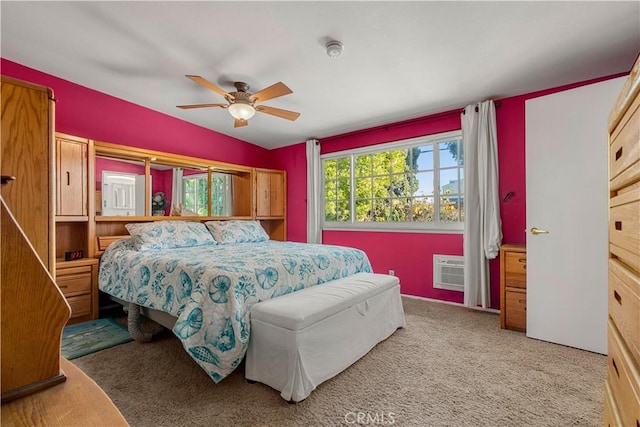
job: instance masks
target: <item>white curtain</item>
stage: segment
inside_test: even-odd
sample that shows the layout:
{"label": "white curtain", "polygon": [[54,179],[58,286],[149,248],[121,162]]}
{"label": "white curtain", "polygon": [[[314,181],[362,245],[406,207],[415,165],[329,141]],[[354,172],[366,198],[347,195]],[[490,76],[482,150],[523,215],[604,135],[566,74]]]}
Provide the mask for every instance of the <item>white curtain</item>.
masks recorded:
{"label": "white curtain", "polygon": [[172,200],[171,202],[172,206],[171,213],[176,209],[181,210],[183,203],[183,194],[182,190],[183,186],[183,168],[173,168],[172,187]]}
{"label": "white curtain", "polygon": [[320,224],[320,210],[321,204],[320,199],[321,191],[320,187],[321,183],[320,145],[318,139],[308,139],[306,143],[307,173],[307,243],[322,243],[322,234]]}
{"label": "white curtain", "polygon": [[465,179],[465,224],[463,249],[464,253],[464,305],[471,307],[481,306],[485,308],[490,307],[490,288],[488,260],[498,256],[502,238],[498,191],[498,159],[496,129],[495,106],[492,100],[467,106],[462,115],[462,131],[464,147]]}

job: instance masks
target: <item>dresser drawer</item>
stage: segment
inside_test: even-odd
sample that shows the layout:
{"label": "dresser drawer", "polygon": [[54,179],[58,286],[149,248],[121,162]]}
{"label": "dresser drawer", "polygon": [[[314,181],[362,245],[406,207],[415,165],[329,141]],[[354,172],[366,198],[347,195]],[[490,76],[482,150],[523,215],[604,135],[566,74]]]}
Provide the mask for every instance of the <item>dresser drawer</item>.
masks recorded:
{"label": "dresser drawer", "polygon": [[622,338],[628,346],[632,356],[640,367],[640,278],[615,259],[609,259],[609,289],[608,306],[609,314],[613,320]]}
{"label": "dresser drawer", "polygon": [[509,329],[525,332],[526,330],[526,292],[518,290],[507,290],[505,293],[505,316],[506,328]]}
{"label": "dresser drawer", "polygon": [[621,338],[612,320],[609,320],[608,329],[608,379],[616,405],[619,411],[622,424],[626,426],[635,426],[640,425],[640,378],[636,367],[629,354],[625,348]]}
{"label": "dresser drawer", "polygon": [[511,287],[526,288],[526,253],[506,252],[505,255],[505,287]]}
{"label": "dresser drawer", "polygon": [[609,384],[608,379],[605,383],[604,408],[604,427],[616,427],[623,426],[618,409]]}
{"label": "dresser drawer", "polygon": [[631,115],[628,119],[621,122],[616,129],[611,140],[609,160],[610,164],[610,178],[613,180],[628,169],[635,172],[631,175],[626,177],[625,182],[632,182],[638,178],[636,174],[640,169],[636,166],[640,161],[640,110],[635,102],[633,111],[628,111],[626,115]]}
{"label": "dresser drawer", "polygon": [[611,207],[609,215],[609,235],[611,246],[611,252],[636,271],[640,271],[640,189],[634,184],[634,188],[611,199],[610,203]]}
{"label": "dresser drawer", "polygon": [[87,273],[92,273],[92,268],[90,265],[78,266],[74,266],[70,267],[66,266],[62,267],[59,263],[56,267],[56,275],[57,277]]}
{"label": "dresser drawer", "polygon": [[67,275],[63,275],[57,274],[57,278],[56,281],[63,294],[67,297],[68,296],[90,293],[91,292],[92,276],[91,269],[89,266],[89,271]]}
{"label": "dresser drawer", "polygon": [[92,304],[91,295],[81,295],[67,298],[67,302],[68,302],[71,308],[71,318],[82,316],[90,315],[92,312]]}

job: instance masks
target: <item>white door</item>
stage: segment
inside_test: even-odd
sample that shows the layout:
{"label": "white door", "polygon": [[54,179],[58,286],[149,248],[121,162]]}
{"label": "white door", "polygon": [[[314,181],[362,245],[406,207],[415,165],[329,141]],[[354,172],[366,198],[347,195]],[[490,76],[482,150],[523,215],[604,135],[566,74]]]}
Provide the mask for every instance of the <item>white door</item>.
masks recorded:
{"label": "white door", "polygon": [[[610,80],[526,101],[526,218],[527,228],[527,336],[538,339],[605,354],[607,347],[608,176],[608,140],[607,123],[609,113],[626,78]],[[540,234],[531,233],[534,227],[542,230]]]}

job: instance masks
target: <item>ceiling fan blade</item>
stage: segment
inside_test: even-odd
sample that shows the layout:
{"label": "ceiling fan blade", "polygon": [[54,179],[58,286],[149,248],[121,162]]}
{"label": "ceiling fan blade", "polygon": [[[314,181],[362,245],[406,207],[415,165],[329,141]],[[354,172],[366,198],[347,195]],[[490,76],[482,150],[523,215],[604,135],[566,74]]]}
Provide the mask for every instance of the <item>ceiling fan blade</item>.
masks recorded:
{"label": "ceiling fan blade", "polygon": [[282,109],[260,105],[255,107],[256,111],[257,111],[275,116],[289,120],[294,121],[300,116],[300,113]]}
{"label": "ceiling fan blade", "polygon": [[236,119],[234,125],[235,128],[246,126],[248,125],[248,120],[240,119]]}
{"label": "ceiling fan blade", "polygon": [[213,103],[215,104],[201,104],[187,105],[183,105],[177,106],[177,108],[186,109],[200,108],[215,107],[221,107],[225,108],[229,105],[227,104]]}
{"label": "ceiling fan blade", "polygon": [[226,98],[234,99],[234,97],[222,89],[203,78],[204,77],[193,75],[186,75],[186,77],[203,86],[221,95]]}
{"label": "ceiling fan blade", "polygon": [[250,96],[251,102],[263,102],[267,100],[282,96],[293,93],[291,89],[281,82],[278,82]]}

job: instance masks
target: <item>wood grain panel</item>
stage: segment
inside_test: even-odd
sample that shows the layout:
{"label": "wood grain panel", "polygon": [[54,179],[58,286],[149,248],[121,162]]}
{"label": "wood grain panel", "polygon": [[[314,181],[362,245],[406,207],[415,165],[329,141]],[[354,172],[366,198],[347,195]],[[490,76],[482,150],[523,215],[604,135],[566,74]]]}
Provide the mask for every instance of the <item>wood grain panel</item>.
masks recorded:
{"label": "wood grain panel", "polygon": [[508,290],[505,292],[506,304],[506,315],[505,313],[506,328],[524,332],[526,332],[526,292],[522,291],[514,291]]}
{"label": "wood grain panel", "polygon": [[608,324],[608,379],[624,426],[633,426],[640,425],[640,377],[637,369],[630,356],[626,350],[623,342],[614,323],[610,320]]}
{"label": "wood grain panel", "polygon": [[272,173],[270,181],[270,216],[284,216],[285,212],[285,190],[284,173]]}
{"label": "wood grain panel", "polygon": [[1,237],[0,241],[2,260],[0,296],[2,307],[0,315],[2,328],[1,341],[1,357],[2,371],[1,380],[2,400],[9,399],[16,390],[25,391],[30,386],[59,376],[60,339],[63,327],[70,315],[70,309],[53,279],[2,200],[1,205]]}
{"label": "wood grain panel", "polygon": [[50,89],[25,83],[3,76],[0,90],[2,109],[0,137],[1,137],[1,165],[2,175],[15,175],[16,181],[2,187],[2,196],[39,256],[47,268],[53,271],[54,252],[51,243],[53,236],[53,173],[54,149],[51,141],[53,126],[51,119],[53,108],[52,100],[53,94]]}
{"label": "wood grain panel", "polygon": [[608,306],[609,314],[615,323],[622,337],[625,341],[635,359],[640,361],[640,279],[623,265],[615,259],[609,259],[608,292],[609,290]]}
{"label": "wood grain panel", "polygon": [[67,139],[57,138],[56,141],[57,155],[57,215],[72,215],[87,216],[87,143],[72,141]]}
{"label": "wood grain panel", "polygon": [[109,398],[98,385],[68,360],[61,358],[59,363],[67,378],[66,382],[57,386],[33,395],[2,405],[1,422],[3,426],[27,427],[34,426],[110,426],[114,427],[127,426],[128,424],[120,412]]}

